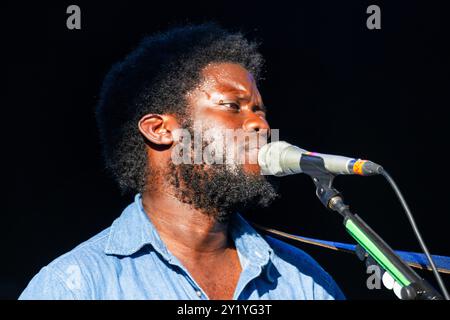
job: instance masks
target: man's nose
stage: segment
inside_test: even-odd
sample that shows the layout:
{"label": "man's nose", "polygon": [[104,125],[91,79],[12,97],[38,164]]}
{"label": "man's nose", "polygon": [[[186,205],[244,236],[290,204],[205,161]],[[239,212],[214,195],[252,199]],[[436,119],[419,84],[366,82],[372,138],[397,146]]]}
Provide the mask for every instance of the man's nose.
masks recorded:
{"label": "man's nose", "polygon": [[257,115],[253,113],[247,117],[243,124],[243,129],[248,132],[255,131],[257,132],[263,129],[266,129],[269,133],[270,131],[270,127],[267,121],[263,117],[257,116]]}

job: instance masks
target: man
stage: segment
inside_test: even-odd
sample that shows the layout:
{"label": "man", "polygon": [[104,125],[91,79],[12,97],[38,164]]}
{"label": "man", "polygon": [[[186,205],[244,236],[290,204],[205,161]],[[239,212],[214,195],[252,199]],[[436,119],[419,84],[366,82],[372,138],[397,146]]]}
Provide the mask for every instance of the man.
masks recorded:
{"label": "man", "polygon": [[[222,130],[240,130],[247,133],[261,134],[269,131],[265,108],[256,84],[261,71],[262,59],[254,43],[250,43],[240,34],[229,33],[212,23],[175,29],[144,39],[138,48],[111,69],[104,82],[97,111],[97,118],[103,145],[106,164],[122,191],[137,193],[135,200],[110,227],[49,264],[36,275],[22,294],[20,299],[343,299],[342,293],[331,277],[310,257],[301,250],[275,239],[258,234],[239,213],[251,207],[266,206],[277,197],[275,184],[259,173],[259,165],[253,161],[217,163],[176,163],[175,149],[181,142],[175,133],[184,128],[194,135],[207,129]],[[246,145],[238,145],[236,149],[249,155],[252,150]]]}

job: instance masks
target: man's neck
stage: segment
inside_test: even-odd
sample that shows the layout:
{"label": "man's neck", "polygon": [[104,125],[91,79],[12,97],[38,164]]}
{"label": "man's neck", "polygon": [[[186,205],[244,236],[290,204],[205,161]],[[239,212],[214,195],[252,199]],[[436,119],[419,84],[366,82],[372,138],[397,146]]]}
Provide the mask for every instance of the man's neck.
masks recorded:
{"label": "man's neck", "polygon": [[220,223],[213,218],[183,202],[170,193],[152,190],[151,192],[147,192],[142,195],[142,201],[144,209],[157,230],[160,236],[168,248],[174,255],[195,260],[210,258],[223,255],[227,249],[233,246],[228,236],[228,223]]}

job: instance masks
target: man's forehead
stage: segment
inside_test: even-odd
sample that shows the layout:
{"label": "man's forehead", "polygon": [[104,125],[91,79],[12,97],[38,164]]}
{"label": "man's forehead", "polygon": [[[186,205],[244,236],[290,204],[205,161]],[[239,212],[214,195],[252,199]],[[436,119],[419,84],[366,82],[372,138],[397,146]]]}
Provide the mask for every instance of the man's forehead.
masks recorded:
{"label": "man's forehead", "polygon": [[206,66],[202,71],[205,80],[202,84],[203,88],[218,89],[225,90],[239,95],[243,95],[250,92],[256,88],[255,80],[250,72],[240,65],[235,63],[227,63],[213,63]]}

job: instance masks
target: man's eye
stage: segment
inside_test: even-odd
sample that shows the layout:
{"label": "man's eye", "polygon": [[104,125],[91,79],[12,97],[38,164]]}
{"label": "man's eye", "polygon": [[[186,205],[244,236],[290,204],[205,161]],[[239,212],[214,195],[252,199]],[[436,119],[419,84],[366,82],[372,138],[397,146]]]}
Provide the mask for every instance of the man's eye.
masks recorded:
{"label": "man's eye", "polygon": [[240,110],[240,106],[236,103],[232,102],[223,102],[219,104],[222,105],[228,108],[238,111]]}

